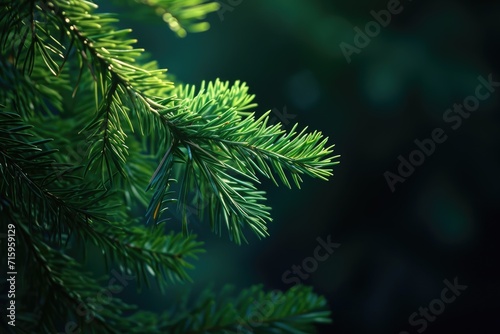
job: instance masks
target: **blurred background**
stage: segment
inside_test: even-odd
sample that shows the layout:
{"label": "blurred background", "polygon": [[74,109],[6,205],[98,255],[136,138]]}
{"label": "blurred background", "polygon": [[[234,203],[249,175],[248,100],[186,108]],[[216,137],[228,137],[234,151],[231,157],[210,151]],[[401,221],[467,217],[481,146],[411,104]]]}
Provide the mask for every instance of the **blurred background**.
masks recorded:
{"label": "blurred background", "polygon": [[[224,235],[220,238],[211,234],[208,225],[192,217],[193,230],[206,242],[207,253],[201,255],[192,274],[196,290],[211,285],[217,288],[229,283],[240,289],[260,282],[270,289],[286,289],[294,285],[283,274],[312,255],[320,238],[342,244],[301,281],[326,297],[332,310],[333,324],[320,328],[323,333],[418,333],[424,331],[424,325],[409,324],[409,316],[432,303],[439,315],[427,322],[426,333],[470,333],[497,332],[500,325],[497,225],[500,217],[500,149],[499,87],[454,129],[443,118],[447,110],[476,94],[479,76],[500,81],[499,56],[500,2],[404,0],[385,27],[371,24],[369,42],[356,35],[355,26],[363,31],[374,18],[370,12],[386,10],[393,1],[301,0],[222,0],[226,9],[210,16],[211,30],[178,39],[161,20],[147,24],[123,18],[121,25],[132,28],[142,47],[180,82],[198,84],[203,80],[241,80],[247,82],[259,105],[259,114],[269,110],[290,129],[294,123],[320,130],[335,144],[341,163],[334,168],[335,175],[329,182],[307,179],[302,190],[290,190],[265,183],[274,220],[269,227],[271,236],[260,241],[250,236],[250,245],[236,246]],[[435,151],[402,182],[395,182],[393,192],[384,173],[398,174],[399,156],[407,159],[417,147],[414,141],[429,139],[435,128],[441,128],[448,139],[436,146]],[[125,298],[145,308],[160,311],[170,304],[178,287],[174,287],[165,297],[153,290]],[[439,311],[440,294],[446,286],[444,280],[468,286],[455,300]],[[105,10],[120,11],[106,4]],[[419,315],[413,320],[426,319]]]}

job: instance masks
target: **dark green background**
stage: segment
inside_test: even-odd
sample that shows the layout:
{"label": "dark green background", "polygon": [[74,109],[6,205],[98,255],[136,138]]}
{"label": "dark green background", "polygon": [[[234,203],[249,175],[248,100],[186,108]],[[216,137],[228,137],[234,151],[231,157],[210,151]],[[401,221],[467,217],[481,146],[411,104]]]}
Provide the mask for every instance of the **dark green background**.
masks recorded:
{"label": "dark green background", "polygon": [[[274,220],[270,227],[270,238],[260,241],[250,237],[250,245],[236,246],[223,237],[214,237],[205,223],[192,219],[193,230],[205,240],[208,252],[201,256],[192,275],[197,289],[212,283],[216,288],[230,282],[240,288],[261,282],[269,289],[291,287],[282,281],[283,273],[313,254],[319,236],[342,244],[304,283],[314,286],[317,292],[327,297],[332,310],[333,325],[323,328],[325,333],[418,333],[407,321],[411,314],[440,296],[444,279],[467,285],[467,290],[429,325],[425,333],[497,333],[499,325],[499,281],[497,273],[498,234],[495,229],[499,221],[499,89],[454,131],[442,118],[445,111],[474,93],[479,75],[500,80],[498,64],[500,3],[496,2],[414,0],[402,2],[403,10],[348,64],[340,50],[340,42],[353,43],[355,25],[362,28],[373,19],[369,11],[386,9],[388,1],[244,0],[231,11],[210,15],[211,30],[179,40],[160,20],[146,24],[124,18],[122,24],[133,28],[139,43],[180,81],[195,84],[216,78],[245,81],[256,95],[260,113],[273,109],[293,115],[299,124],[323,131],[342,156],[330,183],[307,179],[302,190],[290,190],[265,183]],[[384,177],[386,171],[397,172],[399,154],[407,158],[415,148],[414,140],[429,138],[434,128],[443,128],[448,138],[392,193]],[[163,297],[153,290],[129,299],[145,308],[160,311],[174,300],[175,288]]]}

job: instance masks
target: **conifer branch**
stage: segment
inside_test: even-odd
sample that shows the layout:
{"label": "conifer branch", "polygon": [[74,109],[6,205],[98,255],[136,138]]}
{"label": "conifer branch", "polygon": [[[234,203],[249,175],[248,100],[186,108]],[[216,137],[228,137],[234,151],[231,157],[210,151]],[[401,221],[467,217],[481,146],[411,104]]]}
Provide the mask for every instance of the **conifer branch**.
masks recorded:
{"label": "conifer branch", "polygon": [[[114,1],[118,4],[132,7],[144,16],[160,16],[162,20],[168,24],[170,29],[180,37],[185,37],[188,32],[202,32],[208,30],[210,27],[209,23],[204,20],[207,14],[217,11],[220,6],[218,2],[205,0],[124,0],[120,1]],[[143,6],[135,6],[139,4]]]}
{"label": "conifer branch", "polygon": [[[158,169],[151,181],[149,188],[156,189],[147,214],[150,221],[159,219],[156,214],[163,204],[175,201],[184,208],[193,188],[199,193],[198,200],[202,208],[207,208],[212,230],[220,234],[222,225],[226,225],[230,238],[238,243],[245,239],[244,228],[248,227],[259,237],[267,236],[267,223],[271,220],[269,212],[270,208],[263,204],[266,195],[253,185],[259,182],[259,176],[263,176],[272,180],[278,185],[277,179],[290,188],[289,176],[299,188],[303,175],[326,180],[332,173],[331,166],[336,165],[338,156],[332,156],[333,146],[326,147],[328,138],[324,138],[321,132],[306,133],[306,128],[298,133],[296,124],[287,134],[280,124],[268,125],[269,112],[258,118],[250,111],[255,105],[246,85],[238,82],[231,86],[218,80],[207,84],[203,83],[198,92],[194,86],[178,87],[173,91],[179,99],[168,104],[172,111],[166,115],[172,135],[177,141],[165,154],[171,154],[164,166]],[[174,156],[178,159],[180,182],[178,198],[165,201],[165,196],[170,188],[173,179],[172,172],[176,167]],[[183,215],[183,229],[187,231],[187,219]]]}
{"label": "conifer branch", "polygon": [[[165,235],[161,228],[150,232],[143,227],[124,223],[111,223],[113,218],[118,219],[123,215],[110,216],[106,213],[120,207],[108,198],[109,194],[94,188],[77,190],[73,188],[68,191],[61,187],[54,186],[50,190],[49,185],[59,182],[54,169],[56,164],[48,157],[52,151],[43,151],[32,143],[24,143],[20,137],[30,137],[25,131],[28,127],[24,126],[19,116],[3,111],[0,115],[0,168],[4,182],[0,185],[0,192],[17,203],[16,208],[20,213],[24,220],[35,226],[35,230],[47,230],[55,239],[56,235],[61,245],[63,234],[69,235],[75,232],[76,239],[91,240],[100,247],[109,261],[116,261],[125,268],[135,271],[140,277],[139,282],[149,282],[147,272],[153,273],[159,286],[163,287],[167,281],[180,281],[189,279],[185,270],[192,267],[185,259],[195,258],[201,244],[190,238],[185,239],[178,235]],[[45,170],[52,172],[48,177],[43,171]],[[157,240],[153,245],[150,240]]]}
{"label": "conifer branch", "polygon": [[[284,293],[278,292],[264,292],[261,286],[254,286],[244,290],[237,297],[231,297],[232,289],[227,287],[216,297],[213,292],[207,290],[199,297],[193,305],[189,305],[186,298],[173,309],[172,313],[168,313],[169,319],[161,329],[165,332],[176,334],[227,333],[279,333],[310,334],[316,332],[313,324],[329,323],[330,321],[325,299],[313,293],[311,288],[298,285]],[[216,305],[223,305],[223,307],[213,307]]]}
{"label": "conifer branch", "polygon": [[[56,332],[60,321],[59,317],[63,315],[66,319],[78,319],[81,327],[90,327],[91,332],[103,332],[115,333],[114,325],[122,326],[126,320],[119,316],[120,312],[131,309],[118,299],[112,297],[107,299],[106,307],[116,310],[110,312],[94,300],[102,289],[96,281],[87,275],[81,275],[82,268],[70,257],[56,251],[42,242],[32,237],[28,230],[21,224],[17,224],[20,235],[28,249],[28,255],[39,272],[33,272],[39,279],[38,284],[34,287],[43,298],[42,304],[36,307],[40,309],[36,316],[35,327],[31,329],[46,333],[51,332]],[[84,310],[88,317],[82,317],[76,313]]]}

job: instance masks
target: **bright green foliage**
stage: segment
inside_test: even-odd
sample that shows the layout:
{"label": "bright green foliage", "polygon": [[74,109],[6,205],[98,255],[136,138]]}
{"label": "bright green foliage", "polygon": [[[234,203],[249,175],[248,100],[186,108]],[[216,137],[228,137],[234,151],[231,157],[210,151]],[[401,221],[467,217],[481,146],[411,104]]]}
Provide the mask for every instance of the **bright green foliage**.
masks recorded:
{"label": "bright green foliage", "polygon": [[[98,251],[106,263],[119,266],[123,272],[132,275],[139,286],[153,282],[162,289],[168,284],[189,281],[188,272],[203,246],[189,230],[187,207],[196,206],[199,216],[207,221],[214,232],[221,234],[225,231],[238,244],[245,240],[244,231],[251,231],[261,238],[267,236],[267,225],[271,218],[264,192],[258,189],[260,178],[267,178],[277,184],[300,186],[303,175],[327,180],[337,159],[322,133],[299,130],[297,126],[286,132],[280,124],[269,125],[269,112],[256,116],[253,96],[244,83],[212,82],[194,86],[174,86],[155,62],[146,61],[142,50],[135,48],[129,30],[118,30],[112,25],[118,21],[116,15],[98,13],[97,4],[82,0],[0,0],[0,218],[2,225],[15,224],[17,235],[17,257],[23,281],[18,284],[18,332],[52,333],[63,330],[67,321],[75,321],[83,333],[277,333],[312,333],[314,324],[329,321],[325,300],[304,287],[296,287],[283,294],[272,295],[264,293],[261,287],[253,287],[232,298],[224,292],[217,296],[208,290],[194,306],[184,304],[157,316],[146,312],[129,313],[134,308],[113,297],[104,306],[94,300],[103,284],[84,269],[84,254]],[[202,0],[130,0],[119,2],[141,13],[160,15],[180,37],[188,31],[206,31],[205,15],[218,9],[218,3]],[[276,297],[258,325],[250,317],[256,306]],[[180,211],[183,233],[172,233],[172,223],[168,209]],[[81,308],[89,311],[81,316]]]}

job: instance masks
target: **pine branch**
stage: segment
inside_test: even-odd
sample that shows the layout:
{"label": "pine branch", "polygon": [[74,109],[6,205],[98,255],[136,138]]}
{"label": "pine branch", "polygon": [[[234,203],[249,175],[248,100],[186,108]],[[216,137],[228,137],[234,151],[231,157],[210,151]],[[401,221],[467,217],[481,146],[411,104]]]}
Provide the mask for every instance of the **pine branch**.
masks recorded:
{"label": "pine branch", "polygon": [[[23,74],[4,54],[0,54],[0,73],[2,73],[2,80],[0,80],[0,98],[3,103],[14,111],[26,118],[33,118],[37,114],[43,114],[48,115],[53,113],[62,111],[62,99],[61,91],[65,91],[67,84],[69,78],[65,75],[61,75],[57,77],[46,75],[40,66],[35,66],[31,71],[31,75]],[[61,87],[61,89],[54,89],[54,87]]]}
{"label": "pine branch", "polygon": [[37,280],[32,287],[36,292],[36,299],[32,301],[37,311],[31,315],[31,324],[27,323],[24,325],[32,331],[47,333],[52,332],[57,332],[61,323],[61,316],[65,319],[75,319],[80,328],[84,329],[89,333],[120,333],[133,325],[121,313],[135,308],[125,304],[120,300],[111,296],[97,300],[103,289],[98,282],[86,274],[82,274],[82,267],[72,258],[55,250],[31,235],[27,227],[18,220],[16,226],[20,240],[28,251],[27,255],[35,268],[31,273]]}
{"label": "pine branch", "polygon": [[[155,69],[155,63],[148,63],[142,66],[133,64],[142,57],[143,50],[131,47],[137,41],[126,37],[130,30],[115,30],[111,24],[117,20],[109,14],[95,15],[91,13],[98,7],[90,2],[73,0],[67,1],[59,0],[26,2],[24,8],[31,8],[34,13],[30,15],[23,9],[19,8],[20,12],[17,17],[13,14],[10,21],[19,22],[20,26],[31,26],[32,42],[26,46],[20,44],[17,53],[22,54],[25,48],[32,53],[28,67],[32,67],[37,57],[41,58],[52,73],[57,76],[71,57],[75,57],[79,65],[79,78],[74,89],[79,85],[85,67],[95,80],[94,87],[95,102],[97,113],[92,121],[87,124],[85,131],[93,132],[91,157],[86,169],[99,169],[102,175],[102,183],[112,182],[114,174],[110,165],[115,166],[122,177],[127,177],[124,168],[126,160],[126,152],[123,148],[126,135],[122,122],[132,130],[137,129],[131,119],[136,116],[141,134],[162,133],[164,137],[167,131],[163,119],[158,112],[162,107],[159,103],[163,98],[154,97],[164,95],[171,87],[171,83],[165,80],[164,70]],[[55,32],[50,32],[49,26],[61,35],[61,41],[54,39]],[[36,15],[41,19],[35,20]]]}
{"label": "pine branch", "polygon": [[[18,306],[16,333],[53,333],[60,329],[61,317],[68,320],[72,319],[78,322],[80,327],[88,329],[88,333],[120,333],[119,328],[125,329],[128,324],[120,313],[134,308],[111,296],[104,301],[95,298],[101,294],[103,289],[98,282],[87,274],[82,273],[82,267],[72,258],[52,248],[46,243],[40,240],[39,235],[26,225],[11,201],[0,194],[0,212],[6,224],[14,224],[17,238],[16,257],[16,263],[24,265],[18,269],[24,281],[29,282],[29,285],[19,285],[16,290]],[[109,285],[108,288],[114,289],[117,285]],[[103,305],[109,308],[103,310]]]}
{"label": "pine branch", "polygon": [[[238,108],[240,100],[244,101],[243,105],[246,109],[253,108],[247,105],[254,97],[248,95],[246,85],[239,86],[238,82],[233,88],[232,100],[236,100],[232,106],[227,100],[222,102],[216,98],[214,92],[218,91],[222,95],[229,90],[228,83],[223,83],[216,81],[206,94],[203,83],[197,96],[193,89],[179,104],[187,109],[185,118],[191,118],[199,114],[202,118],[196,118],[193,123],[186,125],[188,121],[183,120],[182,129],[186,138],[209,145],[214,145],[226,154],[226,161],[243,162],[237,166],[246,174],[255,170],[262,175],[275,181],[275,172],[284,184],[290,186],[283,167],[294,180],[296,185],[300,187],[300,174],[326,179],[332,175],[330,167],[338,163],[335,159],[340,156],[331,156],[334,146],[326,147],[327,139],[319,132],[306,133],[307,127],[297,134],[297,124],[287,134],[280,124],[268,125],[270,111],[257,119],[252,112],[243,117]],[[173,92],[184,93],[190,90],[181,88]]]}
{"label": "pine branch", "polygon": [[14,64],[20,69],[22,73],[31,73],[34,65],[35,39],[35,35],[34,2],[27,0],[20,0],[18,1],[2,1],[0,8],[0,25],[1,29],[0,38],[1,51],[3,56],[8,54],[11,61]]}
{"label": "pine branch", "polygon": [[[290,188],[289,176],[299,188],[303,175],[314,177],[326,180],[332,173],[331,166],[336,165],[338,156],[332,156],[333,146],[327,147],[327,139],[319,132],[306,133],[306,129],[296,133],[297,124],[287,133],[281,128],[281,124],[268,125],[269,112],[257,119],[250,110],[256,106],[252,104],[253,96],[248,94],[248,89],[245,84],[237,82],[231,87],[228,82],[217,81],[207,85],[203,84],[197,93],[194,86],[179,87],[174,90],[179,99],[166,105],[172,109],[166,116],[173,137],[175,138],[150,182],[150,188],[155,190],[147,214],[149,221],[157,221],[161,212],[173,201],[177,202],[182,212],[186,212],[189,195],[196,189],[200,209],[207,208],[212,230],[221,233],[222,225],[226,225],[230,238],[239,244],[242,240],[246,241],[243,228],[249,228],[259,237],[267,236],[267,223],[271,220],[269,212],[270,208],[263,204],[266,194],[253,185],[259,182],[259,175],[271,179],[278,186],[277,179]],[[171,185],[177,180],[180,184],[177,198],[172,197]],[[188,231],[186,213],[182,220],[184,232]],[[203,218],[203,209],[199,215]]]}
{"label": "pine branch", "polygon": [[[76,323],[69,326],[74,330],[78,329],[86,333],[160,333],[158,329],[158,318],[149,312],[138,312],[128,316],[123,315],[137,308],[133,305],[129,305],[112,295],[124,288],[123,282],[113,279],[116,283],[96,281],[89,273],[84,273],[81,265],[72,258],[53,248],[38,238],[36,234],[25,225],[18,215],[12,212],[16,208],[0,194],[0,212],[7,223],[15,224],[18,241],[17,253],[22,255],[21,250],[25,249],[25,263],[22,269],[22,274],[29,282],[29,290],[23,289],[25,293],[29,293],[29,298],[24,298],[17,316],[18,320],[17,327],[19,333],[54,333],[63,328],[69,323]],[[170,235],[166,237],[155,238],[155,246],[141,245],[131,245],[135,249],[139,250],[143,256],[148,256],[148,252],[162,253],[166,249],[175,252],[185,245],[193,243],[178,236]],[[157,273],[162,273],[162,269],[155,268]],[[27,304],[32,311],[25,311]],[[158,251],[157,245],[161,245],[162,250]],[[18,296],[22,290],[18,288],[17,292]],[[19,257],[17,263],[23,262]],[[139,262],[136,258],[133,262]]]}
{"label": "pine branch", "polygon": [[[147,272],[154,274],[157,283],[161,288],[169,281],[181,281],[189,279],[186,270],[192,267],[185,259],[195,258],[201,244],[196,242],[191,238],[184,239],[180,235],[166,234],[160,229],[150,231],[144,228],[125,223],[124,213],[109,217],[107,213],[119,210],[120,204],[113,201],[108,193],[93,187],[87,189],[83,188],[48,186],[60,182],[56,175],[57,163],[49,159],[51,151],[44,151],[35,145],[41,142],[27,143],[19,137],[29,137],[29,133],[25,132],[26,127],[17,115],[1,111],[0,117],[0,170],[4,181],[0,185],[0,194],[15,201],[16,207],[25,221],[32,225],[35,231],[48,231],[55,239],[56,235],[61,245],[63,237],[73,233],[77,239],[93,241],[105,254],[108,261],[116,261],[125,268],[136,272],[139,277],[139,282],[149,283]],[[111,218],[120,219],[118,223],[112,223]],[[47,171],[53,173],[47,175]]]}
{"label": "pine branch", "polygon": [[[210,27],[209,23],[204,20],[207,14],[217,11],[220,6],[218,2],[205,0],[122,0],[114,2],[120,5],[128,5],[129,8],[134,8],[134,11],[138,11],[141,17],[147,18],[157,16],[161,17],[163,21],[167,23],[170,29],[180,37],[185,37],[188,32],[202,32],[208,30]],[[136,6],[138,4],[143,6]]]}
{"label": "pine branch", "polygon": [[283,333],[306,334],[315,333],[314,324],[326,323],[330,321],[325,299],[314,294],[310,288],[302,286],[296,286],[284,293],[280,292],[265,293],[260,286],[255,286],[243,291],[236,297],[230,297],[231,289],[226,288],[218,296],[214,296],[213,292],[206,290],[191,307],[185,298],[166,314],[167,320],[165,325],[161,327],[162,331],[173,334],[220,333]]}
{"label": "pine branch", "polygon": [[103,219],[98,204],[103,198],[104,194],[98,190],[82,189],[78,192],[68,191],[61,188],[54,188],[52,192],[48,187],[58,180],[58,176],[72,166],[58,163],[49,156],[54,153],[55,149],[43,150],[40,146],[47,143],[51,139],[41,139],[37,138],[33,141],[28,140],[32,135],[26,131],[32,126],[23,123],[19,115],[5,111],[2,107],[0,115],[0,169],[3,181],[0,185],[0,192],[17,203],[18,209],[29,223],[48,227],[52,235],[60,235],[75,227],[80,223],[85,225],[90,217]]}
{"label": "pine branch", "polygon": [[199,247],[203,244],[194,240],[196,236],[185,237],[180,234],[171,233],[167,234],[160,228],[150,230],[136,224],[122,222],[106,225],[97,225],[95,229],[99,234],[99,238],[95,243],[106,257],[106,261],[118,264],[123,268],[137,275],[139,287],[143,284],[150,286],[150,276],[154,279],[161,290],[170,282],[176,283],[191,280],[186,270],[194,267],[187,261],[191,259],[197,259],[197,254],[204,251]]}

